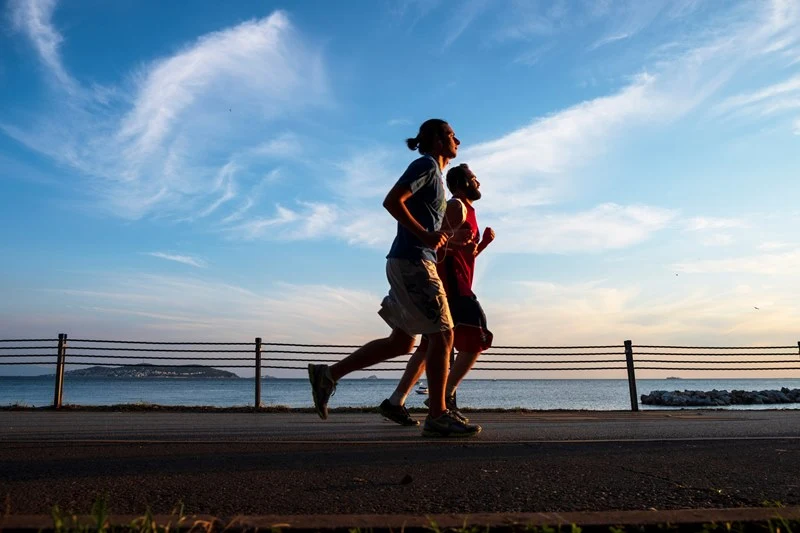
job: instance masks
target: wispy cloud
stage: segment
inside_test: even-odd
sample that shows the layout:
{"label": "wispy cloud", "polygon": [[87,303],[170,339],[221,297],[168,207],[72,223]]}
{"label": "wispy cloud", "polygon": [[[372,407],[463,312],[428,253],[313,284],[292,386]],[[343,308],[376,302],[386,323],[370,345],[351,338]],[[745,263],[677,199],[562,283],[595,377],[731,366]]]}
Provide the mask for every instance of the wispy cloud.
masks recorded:
{"label": "wispy cloud", "polygon": [[753,104],[759,104],[761,109],[769,109],[770,105],[774,106],[777,97],[782,97],[788,95],[800,95],[800,74],[779,83],[764,87],[756,91],[741,94],[727,98],[715,106],[715,110],[720,113],[728,112],[736,109],[747,108],[752,109]]}
{"label": "wispy cloud", "polygon": [[761,244],[757,247],[759,250],[770,251],[781,249],[789,247],[794,247],[795,245],[791,243],[776,241],[769,241]]}
{"label": "wispy cloud", "polygon": [[[291,134],[276,132],[272,141],[258,142],[274,121],[292,111],[326,105],[329,99],[324,63],[319,52],[305,42],[282,11],[268,17],[250,21],[203,36],[174,55],[148,63],[133,74],[131,84],[114,88],[127,96],[114,106],[89,105],[84,97],[74,97],[60,104],[63,109],[57,120],[45,115],[24,123],[0,123],[0,128],[8,135],[63,164],[73,167],[85,180],[97,206],[114,215],[133,219],[151,215],[181,219],[214,215],[231,216],[220,208],[261,181],[264,161],[297,156],[300,152],[298,139]],[[40,40],[40,60],[60,78],[71,79],[61,63],[57,46],[61,38],[49,19],[54,3],[16,2],[16,14]]]}
{"label": "wispy cloud", "polygon": [[649,206],[624,206],[613,204],[604,204],[587,211],[575,213],[552,213],[537,211],[525,217],[488,218],[486,223],[496,229],[499,238],[492,244],[494,251],[540,253],[590,253],[623,248],[643,242],[655,232],[665,228],[676,215],[675,211]]}
{"label": "wispy cloud", "polygon": [[257,146],[252,150],[252,154],[257,155],[264,155],[279,158],[293,158],[301,155],[303,150],[301,142],[299,138],[296,134],[290,132],[286,132],[273,139]]}
{"label": "wispy cloud", "polygon": [[727,218],[701,217],[694,217],[686,220],[686,229],[690,231],[696,231],[715,230],[737,228],[743,228],[748,227],[747,222],[741,219]]}
{"label": "wispy cloud", "polygon": [[800,258],[800,251],[795,250],[778,254],[768,254],[716,259],[712,259],[678,263],[674,265],[676,271],[688,273],[744,273],[770,275],[788,275],[797,273],[797,265]]}
{"label": "wispy cloud", "polygon": [[493,39],[497,41],[514,41],[554,35],[567,23],[568,17],[567,5],[563,2],[556,2],[547,4],[535,2],[512,2],[508,9],[500,11],[499,21],[492,33]]}
{"label": "wispy cloud", "polygon": [[78,89],[75,80],[70,76],[62,63],[59,51],[63,38],[59,32],[52,26],[52,17],[56,4],[56,0],[12,0],[9,4],[13,26],[16,30],[22,32],[28,37],[48,71],[64,90],[73,93]]}
{"label": "wispy cloud", "polygon": [[603,46],[631,38],[647,28],[666,7],[667,3],[658,1],[648,2],[623,2],[613,7],[610,19],[612,26],[605,35],[597,40],[589,46],[588,50],[595,50]]}
{"label": "wispy cloud", "polygon": [[471,23],[489,6],[489,0],[469,0],[458,5],[454,10],[453,15],[449,21],[447,33],[444,43],[444,48],[451,46],[464,32]]}
{"label": "wispy cloud", "polygon": [[390,126],[410,125],[411,121],[407,119],[399,118],[394,118],[396,119],[391,119],[386,123]]}
{"label": "wispy cloud", "polygon": [[599,98],[579,104],[549,116],[535,120],[529,125],[512,132],[498,139],[478,144],[463,151],[458,160],[468,162],[492,193],[496,200],[488,202],[482,207],[492,210],[507,210],[509,199],[516,201],[519,207],[544,203],[557,197],[565,174],[582,166],[602,152],[615,135],[646,120],[664,120],[670,112],[681,111],[655,90],[656,79],[649,75],[642,75],[633,83],[615,95]]}
{"label": "wispy cloud", "polygon": [[655,344],[742,345],[774,345],[778,343],[794,344],[795,325],[800,316],[800,309],[792,298],[792,294],[778,288],[768,289],[748,287],[686,288],[680,277],[664,296],[649,295],[644,287],[634,284],[614,286],[605,281],[596,281],[562,284],[540,281],[521,282],[514,301],[483,300],[495,338],[511,345],[531,342],[530,331],[535,331],[536,342],[544,345],[563,343],[563,338],[569,338],[571,344],[621,344],[624,339]]}
{"label": "wispy cloud", "polygon": [[[60,287],[48,292],[63,305],[72,310],[73,317],[65,326],[82,332],[109,314],[130,317],[123,336],[151,340],[186,340],[190,336],[196,340],[247,341],[257,336],[273,342],[327,342],[352,344],[387,333],[387,327],[374,311],[383,295],[363,290],[317,284],[305,285],[278,283],[264,289],[255,290],[211,278],[166,276],[140,273],[127,273],[93,277],[92,287],[76,286]],[[110,334],[101,325],[95,333]]]}
{"label": "wispy cloud", "polygon": [[272,240],[305,240],[336,236],[338,231],[336,224],[341,215],[339,209],[333,204],[309,202],[297,202],[297,207],[293,209],[279,205],[275,205],[275,215],[268,217],[258,217],[247,220],[225,229],[231,238],[247,240],[265,239]]}
{"label": "wispy cloud", "polygon": [[220,197],[198,214],[201,217],[206,217],[212,213],[223,204],[236,197],[236,189],[234,179],[234,175],[237,169],[235,163],[229,162],[220,169],[214,189],[215,192],[220,192]]}
{"label": "wispy cloud", "polygon": [[[585,101],[549,115],[533,119],[529,124],[500,137],[470,146],[460,152],[458,161],[468,162],[481,180],[485,198],[481,202],[481,213],[506,234],[523,235],[517,242],[524,242],[528,248],[559,251],[576,250],[583,245],[589,250],[616,248],[641,242],[653,231],[662,228],[676,216],[672,211],[650,207],[655,223],[627,217],[639,208],[631,206],[600,206],[588,212],[552,214],[541,210],[541,206],[555,206],[576,193],[582,180],[592,180],[592,173],[587,171],[593,161],[639,130],[652,131],[667,126],[718,95],[727,84],[756,60],[761,60],[771,44],[786,39],[786,32],[795,32],[796,13],[777,0],[772,4],[754,3],[716,21],[717,25],[693,37],[690,46],[672,49],[669,54],[659,54],[657,63],[612,94]],[[744,227],[740,221],[699,217],[688,222],[688,227],[695,230]],[[642,14],[642,24],[652,19],[652,13]],[[551,226],[555,229],[551,235],[543,228]],[[607,232],[594,231],[598,227],[607,228]],[[687,5],[686,10],[694,10],[695,6]]]}
{"label": "wispy cloud", "polygon": [[192,266],[200,268],[205,268],[207,265],[205,261],[191,256],[183,255],[179,255],[161,252],[147,252],[147,255]]}
{"label": "wispy cloud", "polygon": [[545,56],[549,52],[553,49],[554,45],[552,44],[545,44],[526,51],[519,55],[514,59],[514,63],[532,66],[540,62]]}
{"label": "wispy cloud", "polygon": [[[382,148],[377,148],[364,152],[357,153],[345,160],[335,163],[335,169],[342,173],[342,180],[337,180],[336,185],[331,187],[331,192],[348,202],[364,199],[372,199],[384,196],[402,173],[402,166],[405,162],[397,156],[396,151],[392,151]],[[398,169],[393,174],[389,169],[394,166]]]}

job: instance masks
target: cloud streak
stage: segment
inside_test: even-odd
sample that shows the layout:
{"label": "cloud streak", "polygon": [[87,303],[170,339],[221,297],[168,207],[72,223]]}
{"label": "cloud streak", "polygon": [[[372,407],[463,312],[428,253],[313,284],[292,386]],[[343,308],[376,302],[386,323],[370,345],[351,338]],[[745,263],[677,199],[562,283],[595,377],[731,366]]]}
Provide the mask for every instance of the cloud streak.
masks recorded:
{"label": "cloud streak", "polygon": [[686,220],[686,229],[690,231],[696,231],[715,230],[737,228],[745,228],[749,226],[746,221],[738,219],[730,218],[698,217],[694,217]]}
{"label": "cloud streak", "polygon": [[199,268],[205,268],[207,265],[205,261],[195,258],[191,256],[171,254],[162,252],[147,252],[147,255],[191,266]]}
{"label": "cloud streak", "polygon": [[70,76],[62,63],[59,50],[64,37],[52,26],[52,18],[56,5],[56,0],[12,0],[9,4],[13,29],[24,33],[34,47],[42,62],[52,75],[54,80],[67,92],[76,93],[77,85],[74,79]]}
{"label": "cloud streak", "polygon": [[489,217],[486,224],[496,228],[499,237],[492,245],[494,251],[508,252],[549,253],[593,253],[630,247],[645,241],[654,233],[665,228],[678,214],[674,211],[650,206],[603,204],[590,210],[574,213],[551,213],[538,211],[525,218],[506,217],[495,220]]}
{"label": "cloud streak", "polygon": [[797,273],[797,265],[800,260],[800,249],[778,254],[766,254],[717,259],[712,259],[678,263],[674,265],[675,270],[681,272],[703,274],[730,273],[742,273],[766,275],[791,275]]}
{"label": "cloud streak", "polygon": [[207,34],[171,56],[151,62],[134,72],[128,85],[122,84],[110,91],[125,94],[112,106],[98,106],[86,99],[91,90],[77,86],[63,66],[57,50],[62,38],[49,19],[55,4],[51,1],[14,3],[15,20],[37,44],[42,63],[66,86],[72,84],[80,94],[61,101],[58,121],[42,115],[30,124],[0,123],[0,128],[8,135],[80,173],[97,205],[116,216],[132,219],[153,216],[177,219],[231,215],[221,208],[238,197],[239,191],[252,189],[262,180],[263,165],[300,154],[299,140],[289,133],[274,132],[274,138],[267,142],[254,142],[270,130],[271,123],[293,111],[326,105],[329,100],[325,67],[321,55],[307,44],[283,12]]}

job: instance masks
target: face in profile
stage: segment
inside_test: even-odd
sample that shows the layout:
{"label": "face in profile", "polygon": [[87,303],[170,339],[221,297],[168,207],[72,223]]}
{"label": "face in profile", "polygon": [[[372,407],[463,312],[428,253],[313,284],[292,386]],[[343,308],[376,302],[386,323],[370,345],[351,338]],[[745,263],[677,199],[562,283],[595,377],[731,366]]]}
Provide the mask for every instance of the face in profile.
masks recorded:
{"label": "face in profile", "polygon": [[457,156],[457,152],[460,142],[456,136],[453,129],[449,124],[445,124],[443,127],[441,143],[442,147],[442,151],[441,155],[449,159],[453,159]]}
{"label": "face in profile", "polygon": [[467,170],[467,181],[466,186],[463,191],[466,198],[473,201],[480,199],[482,195],[480,189],[480,183],[475,174],[471,170]]}

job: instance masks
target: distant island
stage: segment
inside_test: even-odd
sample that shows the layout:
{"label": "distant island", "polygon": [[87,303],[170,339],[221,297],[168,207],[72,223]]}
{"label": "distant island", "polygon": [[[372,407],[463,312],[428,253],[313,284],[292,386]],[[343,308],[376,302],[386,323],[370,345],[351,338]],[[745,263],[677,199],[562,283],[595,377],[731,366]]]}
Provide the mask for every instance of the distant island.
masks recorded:
{"label": "distant island", "polygon": [[240,378],[236,373],[199,365],[158,366],[146,364],[112,367],[100,366],[94,366],[82,369],[66,371],[64,375],[72,377],[101,378],[226,378]]}
{"label": "distant island", "polygon": [[669,376],[665,378],[668,380],[678,380],[682,379],[682,378],[675,376]]}

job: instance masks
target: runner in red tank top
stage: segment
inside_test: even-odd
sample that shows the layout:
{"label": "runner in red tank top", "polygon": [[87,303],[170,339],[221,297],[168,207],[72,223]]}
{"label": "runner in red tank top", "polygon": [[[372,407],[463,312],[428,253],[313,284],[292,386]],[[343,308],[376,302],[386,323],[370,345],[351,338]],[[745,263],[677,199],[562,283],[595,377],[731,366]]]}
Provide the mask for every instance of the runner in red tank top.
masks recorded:
{"label": "runner in red tank top", "polygon": [[[447,185],[454,197],[448,203],[448,213],[453,206],[455,211],[460,211],[461,207],[452,205],[454,202],[462,204],[466,211],[466,218],[453,234],[444,247],[440,248],[437,260],[437,272],[444,285],[454,324],[454,346],[458,354],[449,374],[446,387],[446,407],[454,415],[467,423],[468,419],[458,410],[455,397],[457,387],[475,363],[482,352],[491,346],[492,334],[488,329],[485,315],[472,289],[475,259],[494,239],[494,231],[487,227],[481,237],[474,209],[473,202],[481,198],[480,183],[465,163],[451,169],[447,174]],[[410,416],[405,408],[405,400],[424,370],[427,339],[423,336],[419,346],[410,359],[395,392],[378,407],[383,416],[402,425],[417,425],[417,421]]]}

